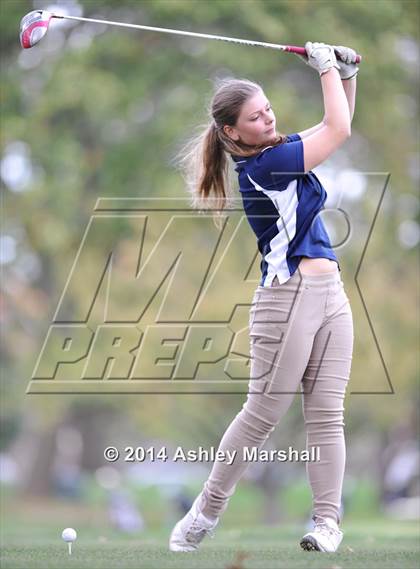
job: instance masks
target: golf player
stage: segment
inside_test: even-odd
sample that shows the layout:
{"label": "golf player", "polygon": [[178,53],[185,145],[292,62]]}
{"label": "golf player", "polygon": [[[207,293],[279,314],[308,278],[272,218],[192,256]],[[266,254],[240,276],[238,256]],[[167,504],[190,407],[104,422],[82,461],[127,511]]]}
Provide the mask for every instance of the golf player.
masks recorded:
{"label": "golf player", "polygon": [[246,79],[224,79],[213,95],[210,111],[211,120],[204,131],[193,141],[194,152],[184,152],[182,165],[193,168],[192,156],[198,157],[201,168],[197,183],[190,189],[199,201],[211,200],[218,208],[226,200],[228,179],[226,175],[229,157],[234,162],[245,212],[261,253],[261,280],[254,293],[249,320],[251,371],[247,398],[221,439],[219,451],[236,452],[234,462],[215,461],[208,478],[188,513],[174,526],[169,541],[170,551],[194,552],[207,534],[211,536],[249,462],[244,457],[243,448],[261,448],[290,406],[296,394],[301,392],[308,451],[319,446],[319,460],[305,463],[313,498],[312,511],[313,529],[301,538],[302,549],[325,552],[335,552],[342,541],[340,509],[346,452],[343,427],[344,397],[350,374],[353,348],[353,322],[351,309],[341,278],[341,269],[320,216],[327,194],[322,184],[311,170],[329,158],[351,135],[351,122],[354,110],[357,72],[356,52],[350,48],[307,42],[305,46],[307,58],[298,56],[319,73],[324,103],[324,117],[321,123],[300,133],[287,136],[277,133],[275,114],[261,86]]}

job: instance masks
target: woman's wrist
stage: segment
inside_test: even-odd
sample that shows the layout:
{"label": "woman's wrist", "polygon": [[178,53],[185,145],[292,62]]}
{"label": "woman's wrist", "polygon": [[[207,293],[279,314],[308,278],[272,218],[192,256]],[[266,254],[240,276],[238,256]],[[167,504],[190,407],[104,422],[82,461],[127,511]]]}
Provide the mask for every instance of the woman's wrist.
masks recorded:
{"label": "woman's wrist", "polygon": [[331,66],[331,67],[321,72],[319,72],[320,77],[322,77],[327,74],[332,70],[333,70],[334,68],[339,75],[339,71],[336,66]]}
{"label": "woman's wrist", "polygon": [[353,80],[356,80],[357,76],[357,73],[351,77],[347,78],[342,78],[342,82]]}

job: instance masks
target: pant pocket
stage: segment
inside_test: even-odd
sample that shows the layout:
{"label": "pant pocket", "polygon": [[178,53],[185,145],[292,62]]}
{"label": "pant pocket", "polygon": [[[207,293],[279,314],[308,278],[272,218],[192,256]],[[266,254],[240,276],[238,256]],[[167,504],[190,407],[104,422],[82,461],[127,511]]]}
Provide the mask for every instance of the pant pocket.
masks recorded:
{"label": "pant pocket", "polygon": [[259,294],[254,306],[251,307],[250,322],[250,328],[260,325],[274,324],[283,324],[289,322],[292,311],[299,301],[300,295],[296,287],[289,287],[271,292],[269,288]]}

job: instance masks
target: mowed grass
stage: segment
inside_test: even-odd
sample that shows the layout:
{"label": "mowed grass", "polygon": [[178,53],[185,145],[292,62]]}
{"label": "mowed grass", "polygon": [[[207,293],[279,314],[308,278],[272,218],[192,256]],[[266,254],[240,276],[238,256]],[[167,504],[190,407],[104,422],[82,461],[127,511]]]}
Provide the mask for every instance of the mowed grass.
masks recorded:
{"label": "mowed grass", "polygon": [[247,527],[242,529],[218,528],[214,539],[206,538],[198,553],[172,553],[168,551],[167,540],[171,527],[142,533],[137,536],[123,535],[111,530],[96,520],[74,524],[79,533],[77,541],[73,546],[73,554],[69,557],[66,544],[59,539],[62,528],[42,521],[38,524],[28,523],[21,519],[18,524],[3,518],[1,569],[59,569],[63,568],[84,569],[220,569],[251,569],[292,568],[355,569],[362,568],[393,569],[416,568],[420,566],[419,545],[419,525],[414,522],[399,522],[383,520],[359,521],[347,520],[343,525],[345,536],[338,554],[328,554],[302,551],[299,546],[299,539],[306,530],[299,524],[289,524],[276,527],[268,526]]}

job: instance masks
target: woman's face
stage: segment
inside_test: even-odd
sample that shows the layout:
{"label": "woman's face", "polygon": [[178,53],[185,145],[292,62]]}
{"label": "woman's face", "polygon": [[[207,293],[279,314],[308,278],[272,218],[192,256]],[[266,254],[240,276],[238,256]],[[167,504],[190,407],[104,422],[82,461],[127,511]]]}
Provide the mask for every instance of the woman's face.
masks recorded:
{"label": "woman's face", "polygon": [[242,107],[235,126],[231,127],[226,125],[223,128],[224,132],[233,140],[242,142],[249,145],[257,145],[269,142],[276,137],[276,118],[269,102],[263,91],[259,91],[247,100]]}

